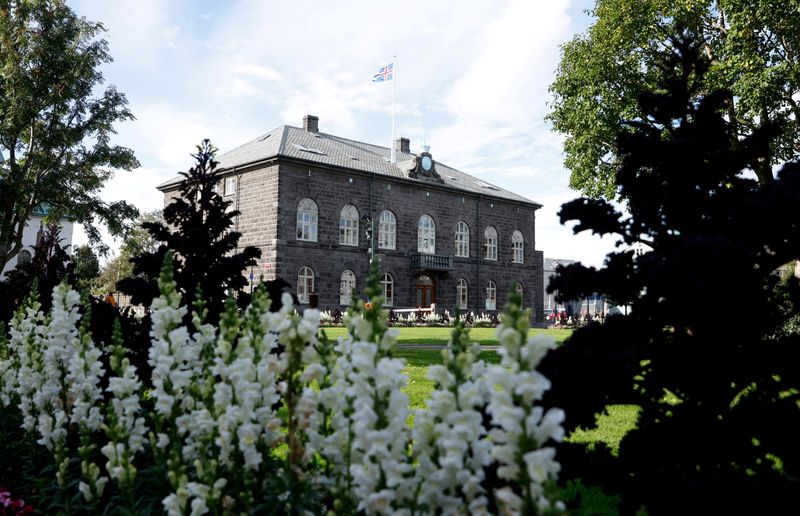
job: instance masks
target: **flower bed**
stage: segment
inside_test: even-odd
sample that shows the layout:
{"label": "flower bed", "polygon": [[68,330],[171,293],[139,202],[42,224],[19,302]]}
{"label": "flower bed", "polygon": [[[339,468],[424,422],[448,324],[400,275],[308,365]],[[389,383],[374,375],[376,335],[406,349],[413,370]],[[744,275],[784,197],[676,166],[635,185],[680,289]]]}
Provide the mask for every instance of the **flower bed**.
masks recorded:
{"label": "flower bed", "polygon": [[100,512],[117,508],[136,512],[155,502],[170,514],[269,511],[278,512],[397,514],[526,513],[564,508],[547,494],[560,468],[548,441],[562,439],[563,410],[535,405],[551,384],[535,368],[554,341],[546,337],[527,338],[529,316],[512,300],[496,329],[502,363],[489,365],[477,359],[480,346],[470,342],[464,324],[456,324],[442,364],[429,369],[436,386],[424,410],[417,411],[413,429],[407,424],[409,412],[403,361],[391,355],[398,331],[389,328],[377,293],[377,272],[371,275],[367,293],[374,303],[368,310],[360,301],[341,318],[350,335],[335,342],[316,339],[321,314],[313,309],[297,314],[285,294],[281,311],[271,313],[265,291],[257,290],[249,307],[240,314],[232,300],[217,328],[204,323],[202,313],[192,312],[192,324],[185,324],[188,309],[175,287],[168,260],[160,279],[161,296],[153,302],[149,361],[154,373],[146,386],[130,363],[118,330],[110,343],[93,342],[76,293],[63,284],[53,291],[53,312],[43,315],[34,301],[28,302],[10,324],[8,343],[0,347],[0,399],[5,411],[19,411],[27,438],[51,456],[51,482],[67,512]]}

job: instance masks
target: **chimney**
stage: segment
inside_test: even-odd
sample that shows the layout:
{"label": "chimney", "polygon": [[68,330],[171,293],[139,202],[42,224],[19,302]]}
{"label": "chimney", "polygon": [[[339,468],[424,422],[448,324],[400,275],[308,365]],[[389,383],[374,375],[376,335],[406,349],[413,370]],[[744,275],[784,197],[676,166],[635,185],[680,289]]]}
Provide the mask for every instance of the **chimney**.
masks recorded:
{"label": "chimney", "polygon": [[407,138],[397,138],[394,142],[394,148],[396,153],[401,153],[410,154],[410,140]]}
{"label": "chimney", "polygon": [[303,117],[303,126],[305,131],[313,133],[319,133],[319,125],[318,127],[319,117],[311,115],[307,115]]}

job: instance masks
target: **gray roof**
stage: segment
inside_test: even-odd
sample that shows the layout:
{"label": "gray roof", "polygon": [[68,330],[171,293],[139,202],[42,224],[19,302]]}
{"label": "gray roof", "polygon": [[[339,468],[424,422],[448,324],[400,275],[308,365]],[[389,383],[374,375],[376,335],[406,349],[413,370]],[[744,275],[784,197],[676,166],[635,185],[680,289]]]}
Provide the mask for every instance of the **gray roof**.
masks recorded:
{"label": "gray roof", "polygon": [[[277,128],[218,157],[219,169],[222,173],[234,167],[240,167],[275,157],[285,157],[304,160],[320,164],[377,174],[410,181],[415,179],[408,179],[407,172],[413,165],[414,154],[397,152],[395,164],[390,163],[390,152],[389,148],[356,141],[329,134],[310,132],[302,128],[286,125]],[[531,200],[455,169],[437,161],[435,165],[437,172],[446,186],[474,194],[477,194],[541,206]],[[184,177],[178,176],[158,186],[160,190],[181,183]]]}

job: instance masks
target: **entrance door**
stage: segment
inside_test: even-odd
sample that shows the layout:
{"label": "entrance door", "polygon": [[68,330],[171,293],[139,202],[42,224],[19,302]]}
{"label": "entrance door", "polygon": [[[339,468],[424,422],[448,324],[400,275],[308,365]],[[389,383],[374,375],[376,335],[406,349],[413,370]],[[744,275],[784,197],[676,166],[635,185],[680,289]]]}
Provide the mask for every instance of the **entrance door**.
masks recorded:
{"label": "entrance door", "polygon": [[415,290],[415,302],[417,307],[422,308],[429,308],[431,304],[436,302],[436,295],[435,284],[431,278],[425,274],[416,279]]}

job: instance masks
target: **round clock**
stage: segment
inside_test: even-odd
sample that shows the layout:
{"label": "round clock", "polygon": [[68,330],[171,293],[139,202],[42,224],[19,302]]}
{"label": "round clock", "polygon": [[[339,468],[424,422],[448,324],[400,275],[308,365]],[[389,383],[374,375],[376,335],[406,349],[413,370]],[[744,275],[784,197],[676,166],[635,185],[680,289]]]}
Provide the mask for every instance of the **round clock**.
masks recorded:
{"label": "round clock", "polygon": [[431,171],[432,167],[432,159],[428,156],[423,156],[421,163],[423,169],[427,172]]}

